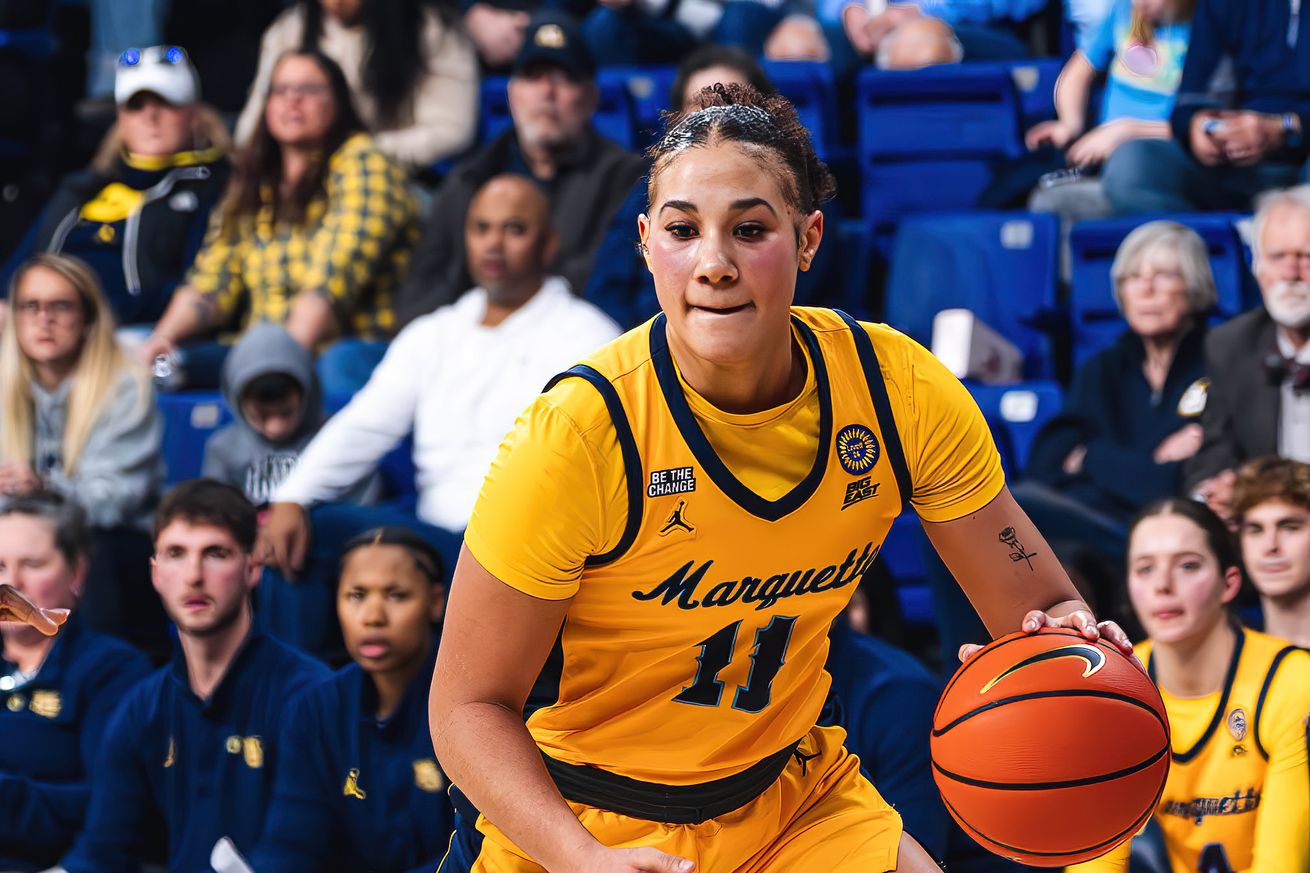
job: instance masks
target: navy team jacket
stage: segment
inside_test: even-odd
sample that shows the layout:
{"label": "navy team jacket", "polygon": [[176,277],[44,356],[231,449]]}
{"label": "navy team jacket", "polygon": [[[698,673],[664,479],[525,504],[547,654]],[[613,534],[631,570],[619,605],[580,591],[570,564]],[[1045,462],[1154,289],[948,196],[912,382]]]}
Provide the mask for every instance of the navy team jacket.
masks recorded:
{"label": "navy team jacket", "polygon": [[18,688],[0,687],[0,870],[43,870],[53,865],[72,844],[84,821],[89,793],[89,781],[100,740],[115,709],[129,688],[151,672],[147,657],[125,643],[82,626],[74,614],[60,632],[35,678]]}
{"label": "navy team jacket", "polygon": [[377,699],[373,681],[354,663],[297,697],[280,738],[280,759],[273,799],[260,845],[248,860],[256,873],[433,873],[448,847],[453,821],[447,781],[434,756],[428,721],[428,694],[436,652],[434,647],[426,663],[409,686],[395,712],[385,720],[376,720]]}
{"label": "navy team jacket", "polygon": [[[85,829],[61,865],[71,873],[136,873],[142,860],[165,862],[170,873],[208,873],[210,853],[219,837],[230,836],[241,851],[250,851],[260,834],[278,760],[278,735],[289,700],[299,691],[331,675],[323,665],[271,638],[252,632],[209,699],[200,699],[190,689],[185,658],[179,644],[170,664],[147,676],[123,701],[110,724],[93,773],[91,800]],[[157,850],[166,846],[166,859]]]}

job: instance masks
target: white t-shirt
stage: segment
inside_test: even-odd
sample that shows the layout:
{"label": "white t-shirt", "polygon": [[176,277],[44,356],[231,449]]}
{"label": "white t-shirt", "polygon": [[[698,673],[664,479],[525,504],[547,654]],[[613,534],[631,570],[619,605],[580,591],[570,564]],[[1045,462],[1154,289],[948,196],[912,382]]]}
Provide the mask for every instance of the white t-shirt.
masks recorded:
{"label": "white t-shirt", "polygon": [[476,287],[454,303],[414,321],[397,336],[366,385],[328,422],[301,455],[299,462],[273,495],[273,501],[307,505],[336,499],[410,433],[414,433],[414,458],[419,496],[417,514],[422,520],[455,532],[464,530],[481,485],[503,437],[549,379],[619,335],[619,327],[596,307],[574,296],[563,278],[550,277],[529,301],[494,328],[481,325],[488,295]]}

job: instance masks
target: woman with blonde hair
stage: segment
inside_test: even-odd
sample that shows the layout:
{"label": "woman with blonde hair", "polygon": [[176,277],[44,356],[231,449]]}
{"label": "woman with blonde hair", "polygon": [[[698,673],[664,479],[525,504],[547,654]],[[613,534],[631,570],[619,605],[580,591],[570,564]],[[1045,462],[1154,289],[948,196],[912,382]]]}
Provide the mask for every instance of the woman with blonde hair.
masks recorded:
{"label": "woman with blonde hair", "polygon": [[87,586],[90,621],[99,630],[118,633],[147,645],[159,641],[163,623],[145,619],[162,614],[145,581],[149,543],[144,531],[164,477],[160,451],[162,429],[148,376],[127,359],[114,339],[115,323],[94,272],[84,263],[68,256],[46,254],[30,259],[18,268],[9,288],[11,313],[0,334],[0,494],[20,497],[46,488],[82,504],[96,533],[97,549],[92,561],[93,583]]}

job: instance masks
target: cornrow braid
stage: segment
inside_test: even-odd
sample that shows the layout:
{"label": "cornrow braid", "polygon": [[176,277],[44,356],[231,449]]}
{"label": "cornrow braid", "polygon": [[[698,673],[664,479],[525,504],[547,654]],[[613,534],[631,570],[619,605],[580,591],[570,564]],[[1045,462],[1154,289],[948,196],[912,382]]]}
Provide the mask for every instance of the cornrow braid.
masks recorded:
{"label": "cornrow braid", "polygon": [[792,104],[779,94],[765,95],[749,85],[716,83],[699,91],[693,102],[700,108],[689,113],[665,112],[664,117],[667,128],[663,137],[648,150],[652,165],[648,186],[648,201],[652,195],[656,177],[673,158],[691,148],[702,147],[718,142],[736,142],[773,152],[785,171],[783,191],[789,205],[802,214],[812,213],[835,194],[835,182],[826,165],[818,158],[807,130],[801,123]]}

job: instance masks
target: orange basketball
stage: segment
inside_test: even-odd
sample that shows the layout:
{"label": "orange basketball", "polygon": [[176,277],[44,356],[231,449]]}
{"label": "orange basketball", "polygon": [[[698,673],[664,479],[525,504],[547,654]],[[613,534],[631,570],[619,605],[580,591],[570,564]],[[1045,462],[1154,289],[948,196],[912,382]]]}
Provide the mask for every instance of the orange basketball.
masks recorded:
{"label": "orange basketball", "polygon": [[1167,714],[1155,686],[1139,664],[1106,641],[1090,642],[1072,629],[1045,629],[1035,634],[1014,634],[994,641],[954,673],[935,711],[931,747],[934,777],[949,812],[973,839],[994,853],[1032,866],[1056,867],[1097,858],[1135,834],[1153,812],[1163,789],[1171,757]]}

